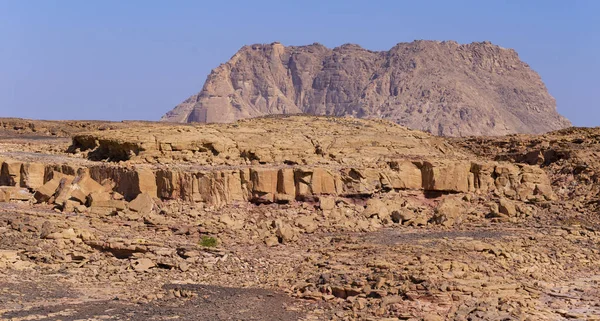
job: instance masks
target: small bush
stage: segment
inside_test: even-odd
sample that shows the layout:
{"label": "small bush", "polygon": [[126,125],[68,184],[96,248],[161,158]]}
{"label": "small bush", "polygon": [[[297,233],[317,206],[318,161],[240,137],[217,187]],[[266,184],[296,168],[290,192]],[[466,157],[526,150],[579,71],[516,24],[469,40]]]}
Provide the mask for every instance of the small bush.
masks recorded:
{"label": "small bush", "polygon": [[200,243],[201,246],[204,247],[216,247],[218,243],[217,239],[213,237],[206,236],[202,236]]}

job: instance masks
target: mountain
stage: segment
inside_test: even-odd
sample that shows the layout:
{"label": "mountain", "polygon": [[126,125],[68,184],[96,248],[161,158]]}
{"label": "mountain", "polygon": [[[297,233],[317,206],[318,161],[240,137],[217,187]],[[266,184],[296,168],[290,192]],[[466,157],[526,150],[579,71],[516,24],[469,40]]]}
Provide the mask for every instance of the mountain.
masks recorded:
{"label": "mountain", "polygon": [[515,51],[484,42],[462,44],[452,41],[421,41],[399,43],[388,51],[370,51],[353,44],[345,44],[332,50],[320,44],[286,47],[279,43],[244,46],[226,63],[214,69],[208,77],[201,91],[186,100],[162,117],[161,121],[180,122],[232,122],[239,119],[274,114],[294,114],[299,113],[367,118],[384,118],[408,127],[446,136],[501,135],[516,133],[541,133],[570,126],[570,122],[557,113],[555,100],[548,92],[539,75],[520,59]]}

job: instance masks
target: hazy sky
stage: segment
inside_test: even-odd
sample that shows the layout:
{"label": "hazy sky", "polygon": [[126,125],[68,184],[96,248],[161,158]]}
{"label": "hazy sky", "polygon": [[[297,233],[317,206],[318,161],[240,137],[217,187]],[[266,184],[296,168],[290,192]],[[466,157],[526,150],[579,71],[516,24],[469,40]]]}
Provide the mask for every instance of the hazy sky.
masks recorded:
{"label": "hazy sky", "polygon": [[189,96],[199,91],[211,69],[226,61],[244,44],[280,42],[286,45],[300,45],[319,42],[331,48],[346,43],[356,43],[370,50],[387,50],[397,43],[418,39],[453,40],[463,43],[486,40],[517,51],[522,59],[540,73],[550,92],[557,99],[558,111],[580,126],[600,126],[600,18],[600,1],[555,0],[535,1],[399,1],[308,0],[298,1],[266,1],[256,0],[234,1],[182,1],[86,0],[68,1],[0,0],[0,117],[17,117],[55,119],[134,119],[155,120]]}

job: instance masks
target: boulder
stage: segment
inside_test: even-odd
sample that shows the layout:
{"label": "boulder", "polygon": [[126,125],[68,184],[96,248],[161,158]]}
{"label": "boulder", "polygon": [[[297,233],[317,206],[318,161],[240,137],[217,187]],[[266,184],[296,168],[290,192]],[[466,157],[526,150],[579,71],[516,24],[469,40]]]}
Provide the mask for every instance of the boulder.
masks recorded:
{"label": "boulder", "polygon": [[301,216],[294,221],[296,226],[297,226],[303,230],[307,233],[312,233],[316,230],[318,226],[313,217],[307,216]]}
{"label": "boulder", "polygon": [[456,197],[446,197],[437,206],[434,211],[434,215],[432,219],[433,222],[439,224],[449,227],[453,226],[453,225],[462,221],[462,217],[465,211],[463,202],[460,198]]}
{"label": "boulder", "polygon": [[517,213],[517,211],[514,203],[511,201],[505,198],[501,198],[499,202],[499,204],[498,209],[499,213],[506,215],[510,217],[515,217]]}
{"label": "boulder", "polygon": [[415,212],[409,209],[405,208],[403,208],[396,210],[392,211],[391,216],[391,220],[395,223],[404,223],[414,219],[416,217]]}
{"label": "boulder", "polygon": [[323,194],[337,194],[336,180],[333,174],[327,170],[320,168],[299,168],[294,171],[296,190],[297,195],[303,197],[308,197]]}
{"label": "boulder", "polygon": [[323,196],[319,197],[319,207],[323,210],[325,211],[334,209],[336,205],[335,199],[334,197],[330,197]]}
{"label": "boulder", "polygon": [[107,192],[102,191],[100,192],[93,192],[89,194],[88,198],[87,205],[92,208],[106,208],[118,210],[124,210],[128,207],[126,201],[122,200],[117,200],[113,199],[111,194]]}
{"label": "boulder", "polygon": [[346,195],[371,194],[382,190],[381,180],[381,176],[379,170],[373,169],[351,168],[341,170],[341,193]]}
{"label": "boulder", "polygon": [[388,209],[383,201],[379,199],[375,198],[370,198],[367,202],[366,206],[363,212],[363,215],[368,218],[369,218],[377,216],[381,219],[388,218],[390,215],[389,209]]}
{"label": "boulder", "polygon": [[86,196],[93,192],[98,192],[105,191],[105,187],[90,177],[88,173],[84,173],[79,175],[73,180],[72,184],[75,185],[72,189],[78,189]]}
{"label": "boulder", "polygon": [[130,210],[140,213],[145,214],[151,213],[155,205],[153,198],[147,193],[143,193],[138,195],[135,199],[130,202],[128,206]]}
{"label": "boulder", "polygon": [[147,258],[141,258],[136,260],[131,263],[131,267],[137,272],[145,272],[152,268],[156,266],[156,264],[151,260]]}
{"label": "boulder", "polygon": [[139,192],[147,194],[152,197],[157,197],[157,189],[156,176],[154,172],[150,169],[144,168],[137,168],[135,172],[136,172],[137,183]]}
{"label": "boulder", "polygon": [[474,184],[474,189],[483,192],[487,192],[495,189],[494,179],[493,176],[496,163],[492,162],[471,163],[471,171],[474,176],[473,180]]}
{"label": "boulder", "polygon": [[34,194],[35,199],[38,203],[42,202],[46,202],[50,200],[55,194],[63,178],[71,180],[75,178],[72,176],[68,176],[58,172],[53,171],[49,175],[49,180],[45,184],[38,188]]}

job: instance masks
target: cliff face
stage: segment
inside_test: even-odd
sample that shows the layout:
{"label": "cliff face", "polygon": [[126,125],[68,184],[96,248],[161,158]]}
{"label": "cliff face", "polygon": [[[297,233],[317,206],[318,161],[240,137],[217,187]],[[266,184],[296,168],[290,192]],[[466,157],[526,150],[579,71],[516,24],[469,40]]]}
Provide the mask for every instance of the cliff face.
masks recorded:
{"label": "cliff face", "polygon": [[455,42],[417,41],[410,43],[400,43],[388,51],[374,52],[349,43],[331,50],[319,44],[285,47],[279,43],[245,46],[226,63],[214,69],[208,77],[202,90],[167,113],[161,120],[175,122],[231,122],[238,119],[274,114],[288,114],[303,113],[319,115],[350,116],[362,118],[385,118],[414,129],[424,130],[439,135],[457,136],[480,135],[502,135],[514,133],[539,133],[570,126],[570,122],[557,113],[555,100],[548,92],[539,75],[522,62],[514,50],[501,48],[488,42],[461,45]]}

